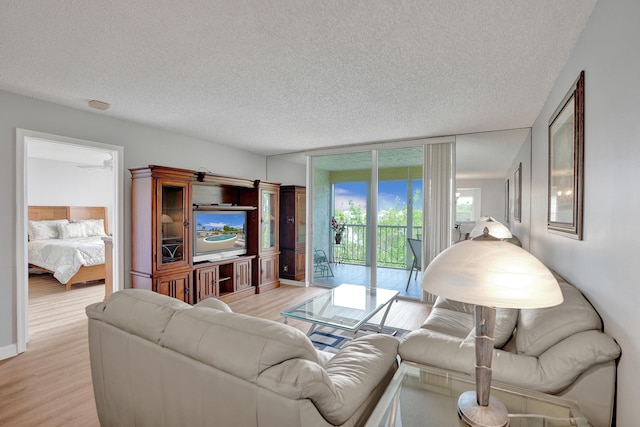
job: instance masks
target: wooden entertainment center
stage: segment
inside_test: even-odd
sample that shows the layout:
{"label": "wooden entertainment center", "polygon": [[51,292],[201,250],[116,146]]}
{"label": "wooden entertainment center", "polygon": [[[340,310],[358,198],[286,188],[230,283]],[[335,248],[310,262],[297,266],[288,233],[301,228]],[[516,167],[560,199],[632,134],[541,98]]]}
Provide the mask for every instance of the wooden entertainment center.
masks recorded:
{"label": "wooden entertainment center", "polygon": [[[132,180],[132,266],[131,275],[133,287],[152,290],[194,304],[205,298],[214,297],[229,301],[248,295],[279,287],[279,240],[278,236],[280,184],[222,176],[203,172],[151,165],[147,167],[130,169]],[[193,228],[201,224],[192,224],[195,210],[222,212],[246,212],[246,221],[243,232],[244,253],[227,257],[220,255],[221,259],[214,258],[194,263],[194,237]]]}

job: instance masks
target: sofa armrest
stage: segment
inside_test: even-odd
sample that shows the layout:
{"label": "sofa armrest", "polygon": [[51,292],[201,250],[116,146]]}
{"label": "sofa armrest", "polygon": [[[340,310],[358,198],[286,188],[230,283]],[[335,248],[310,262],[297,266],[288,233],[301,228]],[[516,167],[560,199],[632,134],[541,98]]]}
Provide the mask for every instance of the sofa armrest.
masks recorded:
{"label": "sofa armrest", "polygon": [[85,307],[85,311],[86,315],[89,319],[93,319],[103,321],[103,315],[106,304],[105,302],[97,302],[89,305]]}
{"label": "sofa armrest", "polygon": [[389,371],[397,368],[397,356],[398,339],[385,335],[371,335],[355,339],[344,345],[336,355],[323,367],[311,361],[299,359],[292,359],[271,367],[261,373],[258,379],[258,385],[291,399],[310,399],[325,419],[332,424],[341,425],[349,419],[382,381],[389,378]]}
{"label": "sofa armrest", "polygon": [[494,351],[493,366],[493,378],[497,380],[547,393],[555,394],[563,390],[573,383],[581,374],[593,366],[616,359],[620,354],[620,348],[613,338],[599,331],[592,330],[578,333],[570,336],[554,345],[538,357],[510,353],[502,351]]}

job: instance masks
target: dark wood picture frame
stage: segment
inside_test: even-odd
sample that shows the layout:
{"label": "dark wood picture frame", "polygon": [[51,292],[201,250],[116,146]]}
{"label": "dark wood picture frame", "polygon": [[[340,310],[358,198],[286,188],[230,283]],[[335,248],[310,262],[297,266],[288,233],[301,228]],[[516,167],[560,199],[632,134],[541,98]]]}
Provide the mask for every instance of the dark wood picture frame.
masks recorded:
{"label": "dark wood picture frame", "polygon": [[565,96],[549,121],[548,204],[547,227],[550,232],[558,233],[582,241],[583,227],[584,169],[584,70],[579,76]]}
{"label": "dark wood picture frame", "polygon": [[507,224],[511,223],[510,222],[510,188],[509,179],[505,179],[505,219]]}
{"label": "dark wood picture frame", "polygon": [[514,173],[514,220],[521,223],[522,199],[521,195],[522,185],[522,163],[519,163]]}

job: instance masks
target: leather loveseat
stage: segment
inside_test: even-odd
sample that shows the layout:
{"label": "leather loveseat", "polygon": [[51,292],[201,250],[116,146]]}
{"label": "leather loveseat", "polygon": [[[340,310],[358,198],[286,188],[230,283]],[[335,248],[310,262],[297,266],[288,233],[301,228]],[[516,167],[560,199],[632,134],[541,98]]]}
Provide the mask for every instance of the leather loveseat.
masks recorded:
{"label": "leather loveseat", "polygon": [[[556,274],[564,299],[563,303],[558,306],[540,309],[497,309],[492,368],[494,380],[546,393],[565,397],[577,401],[583,413],[594,427],[611,426],[614,403],[616,376],[616,360],[620,354],[620,349],[614,339],[602,332],[603,326],[599,315],[578,289]],[[438,297],[430,314],[421,328],[407,334],[399,349],[401,359],[473,375],[475,361],[474,330],[474,306]]]}
{"label": "leather loveseat", "polygon": [[360,337],[345,344],[336,355],[317,351],[304,333],[293,327],[276,322],[231,312],[227,305],[215,299],[204,300],[193,307],[170,297],[139,289],[130,289],[114,293],[106,302],[93,304],[86,308],[89,324],[89,345],[92,376],[98,415],[102,427],[237,426],[362,426],[396,370],[398,340],[394,337],[379,335]]}

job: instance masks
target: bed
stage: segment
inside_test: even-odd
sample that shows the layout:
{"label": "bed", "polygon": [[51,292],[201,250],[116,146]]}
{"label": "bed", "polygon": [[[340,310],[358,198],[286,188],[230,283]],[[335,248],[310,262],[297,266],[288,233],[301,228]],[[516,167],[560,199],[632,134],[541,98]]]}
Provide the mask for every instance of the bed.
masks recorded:
{"label": "bed", "polygon": [[107,222],[107,207],[58,206],[28,206],[28,225],[29,233],[28,250],[29,266],[49,272],[69,290],[73,284],[99,280],[104,280],[106,276],[104,243],[102,239],[108,233]]}

